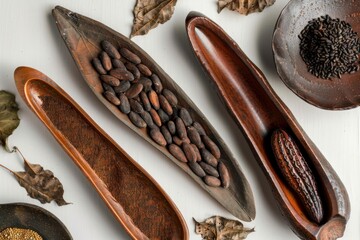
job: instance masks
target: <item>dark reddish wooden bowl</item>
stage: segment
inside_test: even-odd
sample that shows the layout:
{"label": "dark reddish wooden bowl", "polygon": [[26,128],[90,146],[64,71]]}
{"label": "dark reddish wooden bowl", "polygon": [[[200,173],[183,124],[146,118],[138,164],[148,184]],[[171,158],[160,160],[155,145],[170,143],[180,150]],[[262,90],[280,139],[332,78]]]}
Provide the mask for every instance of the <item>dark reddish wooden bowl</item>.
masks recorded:
{"label": "dark reddish wooden bowl", "polygon": [[320,108],[332,110],[339,110],[353,108],[360,105],[360,71],[353,74],[343,74],[341,79],[336,78],[329,80],[318,78],[308,72],[305,64],[301,57],[299,48],[300,40],[298,36],[310,20],[327,14],[333,18],[338,18],[351,24],[355,32],[360,33],[360,1],[346,0],[324,0],[320,1],[306,0],[291,0],[283,10],[278,20],[274,31],[273,40],[273,52],[278,74],[287,87],[304,100]]}
{"label": "dark reddish wooden bowl", "polygon": [[[342,236],[350,213],[350,203],[345,187],[329,163],[302,129],[290,111],[273,90],[262,73],[243,52],[235,42],[217,25],[209,19],[197,13],[191,13],[186,20],[188,36],[196,56],[204,69],[210,77],[220,97],[235,121],[243,132],[257,160],[268,180],[282,212],[287,219],[294,232],[303,240],[333,240]],[[316,223],[309,219],[303,208],[304,203],[297,197],[281,175],[280,170],[276,163],[271,147],[271,136],[274,130],[281,128],[287,131],[295,140],[316,178],[324,208],[324,218],[320,223]]]}

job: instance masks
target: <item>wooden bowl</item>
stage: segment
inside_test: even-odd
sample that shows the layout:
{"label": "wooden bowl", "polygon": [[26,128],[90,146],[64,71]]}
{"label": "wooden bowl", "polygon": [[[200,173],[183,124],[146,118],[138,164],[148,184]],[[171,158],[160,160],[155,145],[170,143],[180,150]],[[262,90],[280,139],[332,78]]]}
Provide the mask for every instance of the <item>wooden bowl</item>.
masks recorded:
{"label": "wooden bowl", "polygon": [[360,71],[353,74],[348,74],[342,75],[341,79],[335,78],[330,80],[318,78],[308,72],[307,67],[300,55],[300,40],[298,36],[310,20],[327,14],[333,18],[338,18],[351,24],[354,31],[360,34],[360,20],[359,16],[360,8],[360,2],[351,0],[326,0],[322,1],[304,0],[291,0],[283,10],[277,22],[273,36],[273,50],[277,71],[284,84],[302,99],[320,108],[331,110],[340,110],[353,108],[359,106],[360,102]]}

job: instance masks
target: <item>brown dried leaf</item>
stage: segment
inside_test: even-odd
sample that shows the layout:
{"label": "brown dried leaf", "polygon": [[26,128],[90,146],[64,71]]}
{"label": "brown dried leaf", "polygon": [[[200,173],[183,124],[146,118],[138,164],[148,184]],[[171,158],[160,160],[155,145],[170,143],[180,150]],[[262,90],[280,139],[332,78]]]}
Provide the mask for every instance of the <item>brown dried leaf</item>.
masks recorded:
{"label": "brown dried leaf", "polygon": [[195,232],[202,235],[200,236],[205,240],[240,240],[245,239],[249,233],[254,232],[254,229],[250,229],[243,226],[241,222],[235,220],[231,220],[218,216],[214,216],[207,219],[203,222],[197,222],[194,218],[195,224]]}
{"label": "brown dried leaf", "polygon": [[227,8],[233,11],[236,11],[242,14],[246,15],[250,13],[263,11],[263,9],[274,4],[275,0],[218,0],[218,10],[219,14],[224,8]]}
{"label": "brown dried leaf", "polygon": [[174,12],[174,8],[176,4],[177,0],[137,0],[137,3],[133,10],[134,16],[134,23],[130,37],[138,35],[144,35],[148,33],[152,29],[156,27],[159,23],[163,24],[171,18]]}

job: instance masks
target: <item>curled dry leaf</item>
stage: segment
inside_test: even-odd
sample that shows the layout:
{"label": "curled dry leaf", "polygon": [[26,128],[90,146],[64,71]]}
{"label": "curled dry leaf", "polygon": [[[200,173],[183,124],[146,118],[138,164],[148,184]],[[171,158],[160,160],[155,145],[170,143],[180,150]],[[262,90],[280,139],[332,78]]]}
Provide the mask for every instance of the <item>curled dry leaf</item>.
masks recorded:
{"label": "curled dry leaf", "polygon": [[18,126],[20,122],[20,120],[17,113],[19,109],[17,104],[15,101],[15,96],[12,94],[6,91],[1,90],[0,93],[0,142],[3,147],[9,152],[11,152],[7,144],[7,139],[13,132]]}
{"label": "curled dry leaf", "polygon": [[137,3],[133,11],[134,15],[134,23],[130,37],[138,35],[144,35],[148,33],[152,29],[156,27],[159,23],[163,24],[171,18],[174,12],[174,8],[176,4],[177,0],[137,0]]}
{"label": "curled dry leaf", "polygon": [[254,232],[254,229],[250,229],[243,226],[241,222],[235,220],[231,220],[218,216],[214,216],[209,218],[202,222],[197,222],[194,218],[195,224],[195,232],[202,235],[200,236],[205,240],[240,240],[245,239],[249,233]]}
{"label": "curled dry leaf", "polygon": [[218,0],[218,12],[220,12],[225,8],[227,8],[233,11],[236,11],[242,14],[246,15],[250,13],[263,11],[263,9],[274,4],[275,0]]}

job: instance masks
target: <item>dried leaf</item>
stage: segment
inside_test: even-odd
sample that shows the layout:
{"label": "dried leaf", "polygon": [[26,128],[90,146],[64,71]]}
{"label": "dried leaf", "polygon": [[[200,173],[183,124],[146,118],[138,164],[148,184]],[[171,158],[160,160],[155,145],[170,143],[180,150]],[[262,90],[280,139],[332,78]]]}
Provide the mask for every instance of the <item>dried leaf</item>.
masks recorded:
{"label": "dried leaf", "polygon": [[174,12],[174,8],[176,4],[177,0],[137,0],[137,3],[133,11],[134,15],[134,24],[132,30],[131,37],[138,35],[144,35],[148,33],[152,29],[158,26],[159,23],[163,24],[171,18]]}
{"label": "dried leaf", "polygon": [[254,229],[250,229],[243,226],[241,222],[235,220],[231,220],[218,216],[214,216],[207,219],[203,222],[197,222],[194,218],[195,224],[195,233],[200,234],[204,240],[240,240],[245,239],[249,233],[254,232]]}
{"label": "dried leaf", "polygon": [[0,144],[9,152],[11,152],[7,144],[7,139],[13,132],[18,126],[20,122],[20,120],[17,113],[19,109],[17,104],[15,101],[15,96],[12,94],[6,91],[1,90],[0,93]]}
{"label": "dried leaf", "polygon": [[263,11],[263,9],[274,4],[275,0],[218,0],[218,10],[219,14],[224,8],[227,8],[233,11],[236,11],[242,14],[246,15],[250,13]]}

